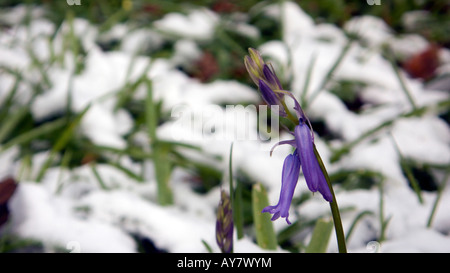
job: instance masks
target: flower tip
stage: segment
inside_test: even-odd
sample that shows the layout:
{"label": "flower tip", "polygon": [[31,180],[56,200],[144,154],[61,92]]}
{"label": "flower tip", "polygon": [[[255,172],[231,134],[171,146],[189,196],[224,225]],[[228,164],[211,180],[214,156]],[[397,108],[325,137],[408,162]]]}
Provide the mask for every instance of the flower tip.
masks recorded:
{"label": "flower tip", "polygon": [[248,50],[250,57],[261,70],[261,72],[264,64],[263,58],[262,60],[261,54],[257,50],[253,48],[249,48]]}
{"label": "flower tip", "polygon": [[256,54],[254,55],[258,54],[259,56],[259,52],[255,49],[251,47],[250,48],[249,46],[248,51],[250,55]]}
{"label": "flower tip", "polygon": [[325,186],[328,188],[321,189],[323,188],[319,188],[319,191],[322,195],[324,199],[330,203],[333,201],[333,198],[331,193],[328,187],[328,185]]}

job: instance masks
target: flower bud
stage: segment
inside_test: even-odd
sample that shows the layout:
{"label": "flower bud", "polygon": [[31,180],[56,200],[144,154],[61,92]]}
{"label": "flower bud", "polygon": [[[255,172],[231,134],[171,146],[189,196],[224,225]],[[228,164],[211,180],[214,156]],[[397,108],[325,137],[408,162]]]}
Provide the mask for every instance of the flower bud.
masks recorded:
{"label": "flower bud", "polygon": [[216,229],[216,240],[219,247],[223,253],[232,253],[233,249],[233,218],[231,204],[229,196],[227,195],[225,191],[221,190],[221,199],[218,208],[217,212]]}

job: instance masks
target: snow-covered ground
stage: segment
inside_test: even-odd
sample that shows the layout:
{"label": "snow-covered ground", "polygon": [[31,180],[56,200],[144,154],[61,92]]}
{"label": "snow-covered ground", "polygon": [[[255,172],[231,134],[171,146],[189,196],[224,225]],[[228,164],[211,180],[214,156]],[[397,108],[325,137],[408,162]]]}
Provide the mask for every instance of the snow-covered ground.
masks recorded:
{"label": "snow-covered ground", "polygon": [[[422,191],[423,203],[419,202],[401,169],[399,154],[421,164],[447,166],[450,162],[450,128],[432,107],[450,98],[448,91],[427,89],[424,83],[400,71],[417,107],[429,107],[424,115],[411,117],[399,116],[414,110],[389,61],[381,55],[382,45],[389,44],[395,52],[411,56],[427,47],[428,42],[416,34],[397,36],[381,19],[368,16],[352,18],[342,30],[331,24],[317,24],[297,4],[285,2],[266,8],[265,12],[283,25],[283,39],[270,41],[258,47],[265,58],[270,59],[281,78],[289,79],[292,92],[300,98],[313,57],[315,59],[306,98],[312,98],[307,113],[312,120],[323,120],[326,126],[337,138],[329,142],[316,137],[316,144],[330,174],[343,170],[378,172],[384,177],[382,196],[379,188],[344,190],[338,184],[335,188],[346,232],[360,212],[369,211],[355,226],[347,243],[350,252],[371,252],[381,231],[380,218],[389,219],[385,232],[385,240],[374,247],[382,252],[450,252],[450,187],[444,188],[431,227],[426,226],[438,193]],[[16,75],[5,71],[16,71],[21,75],[14,101],[18,106],[29,104],[34,121],[42,121],[66,109],[69,95],[71,111],[78,114],[90,104],[89,110],[83,117],[77,132],[96,145],[125,150],[127,144],[125,137],[133,127],[133,116],[124,109],[115,109],[121,90],[144,76],[152,81],[155,100],[162,101],[162,111],[168,115],[181,104],[189,110],[180,114],[195,115],[212,105],[259,104],[260,100],[255,88],[231,79],[202,83],[176,68],[197,60],[202,53],[199,44],[212,39],[216,25],[221,23],[220,16],[205,8],[193,9],[186,14],[170,13],[146,28],[135,28],[126,24],[118,24],[105,33],[100,33],[98,27],[83,19],[75,18],[71,26],[67,21],[58,27],[45,18],[43,10],[35,8],[30,25],[21,23],[26,13],[24,6],[1,11],[3,20],[12,27],[0,31],[0,105],[6,99],[16,80]],[[131,234],[150,238],[157,248],[170,252],[206,252],[204,241],[219,253],[215,240],[216,209],[220,199],[219,186],[204,194],[196,193],[186,181],[190,174],[184,168],[175,167],[170,181],[174,194],[174,205],[163,207],[158,205],[156,184],[152,160],[143,165],[134,162],[127,156],[108,155],[127,168],[143,175],[145,181],[138,181],[109,164],[96,164],[95,171],[88,163],[72,169],[56,166],[49,167],[41,182],[33,181],[50,152],[41,152],[31,157],[32,169],[27,177],[20,179],[18,188],[9,202],[10,222],[0,228],[0,235],[9,234],[40,241],[51,250],[54,245],[71,249],[74,244],[81,252],[137,252],[137,245]],[[212,166],[227,174],[230,145],[234,138],[219,130],[211,130],[207,138],[204,133],[205,124],[190,130],[174,118],[158,126],[157,135],[162,140],[183,142],[199,146],[202,152],[180,149],[185,156]],[[276,149],[272,157],[257,139],[234,141],[233,166],[267,187],[271,205],[278,201],[282,163],[290,148],[282,146]],[[356,113],[349,110],[339,97],[325,89],[314,95],[348,41],[344,31],[357,32],[366,42],[364,46],[355,41],[333,75],[335,79],[353,81],[365,84],[357,92],[363,103],[362,111]],[[314,219],[329,214],[329,206],[318,194],[292,209],[291,220]],[[22,177],[24,161],[17,145],[0,152],[0,176]],[[257,111],[247,111],[250,122],[242,128],[242,120],[233,118],[239,108],[204,121],[213,122],[217,128],[236,128],[240,130],[256,130]],[[333,150],[357,139],[367,131],[394,118],[392,124],[358,143],[337,161],[329,162]],[[86,55],[81,72],[75,74],[78,58],[66,44],[69,35],[76,35]],[[168,58],[153,58],[141,53],[145,50],[158,50],[164,41],[176,38],[173,55]],[[257,245],[250,230],[242,240],[235,240],[235,252],[266,252]],[[33,84],[44,81],[35,59],[44,64],[49,87],[33,99]],[[236,31],[254,37],[260,35],[259,30],[245,21],[237,23]],[[122,41],[117,51],[103,51],[98,43],[118,39]],[[440,49],[441,72],[450,66],[450,50]],[[141,84],[133,95],[135,100],[146,100],[146,86]],[[148,141],[145,130],[134,139],[148,149]],[[302,175],[295,197],[308,192]],[[275,231],[286,229],[286,221],[274,221]],[[329,253],[338,251],[333,234],[328,247]],[[448,183],[441,172],[435,171],[438,184]],[[98,183],[97,173],[102,178],[107,190]],[[290,139],[290,134],[281,133],[280,140]],[[50,61],[60,55],[62,61]]]}

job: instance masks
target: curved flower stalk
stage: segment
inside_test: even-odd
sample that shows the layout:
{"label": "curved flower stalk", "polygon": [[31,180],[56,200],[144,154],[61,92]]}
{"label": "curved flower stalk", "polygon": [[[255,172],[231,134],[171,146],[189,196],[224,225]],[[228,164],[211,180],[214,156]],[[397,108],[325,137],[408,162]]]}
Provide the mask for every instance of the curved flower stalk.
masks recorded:
{"label": "curved flower stalk", "polygon": [[[331,209],[333,216],[338,242],[340,252],[346,252],[345,242],[339,212],[331,185],[325,168],[315,147],[314,140],[314,135],[311,124],[298,102],[292,93],[283,89],[272,67],[265,63],[257,50],[249,48],[249,56],[245,57],[244,61],[248,72],[253,81],[259,88],[262,97],[268,105],[278,105],[280,110],[280,116],[287,118],[296,124],[294,131],[290,133],[295,137],[291,140],[280,141],[272,148],[271,155],[274,148],[279,145],[288,144],[295,148],[294,152],[286,157],[283,166],[280,196],[277,205],[264,208],[262,212],[268,212],[273,214],[272,221],[281,217],[285,219],[288,224],[292,224],[289,220],[289,210],[292,200],[295,188],[297,184],[300,171],[302,169],[308,188],[313,193],[318,191],[326,201],[330,203]],[[286,95],[293,99],[294,105],[295,116],[290,112],[285,103],[285,97]]]}

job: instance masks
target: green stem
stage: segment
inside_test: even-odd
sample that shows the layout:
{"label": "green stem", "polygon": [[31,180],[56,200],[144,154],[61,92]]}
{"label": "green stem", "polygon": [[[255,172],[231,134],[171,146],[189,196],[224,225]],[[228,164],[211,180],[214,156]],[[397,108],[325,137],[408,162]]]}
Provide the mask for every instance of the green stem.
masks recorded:
{"label": "green stem", "polygon": [[417,105],[414,100],[411,93],[406,84],[404,79],[400,72],[400,70],[397,64],[396,65],[394,54],[391,48],[387,47],[387,57],[390,62],[395,74],[399,81],[401,87],[413,109],[413,110],[417,110]]}
{"label": "green stem", "polygon": [[412,171],[411,167],[408,165],[407,161],[404,156],[403,156],[397,143],[394,137],[390,131],[389,133],[390,137],[394,145],[395,150],[396,150],[400,160],[400,164],[401,168],[405,171],[406,176],[415,192],[418,198],[419,203],[422,204],[424,203],[421,192],[421,189],[418,182],[415,178]]}
{"label": "green stem", "polygon": [[320,156],[314,144],[314,152],[319,164],[327,182],[329,188],[332,195],[332,202],[330,202],[330,207],[333,219],[336,234],[339,253],[347,253],[346,242],[345,236],[343,228],[339,210],[337,202],[331,182],[326,169]]}
{"label": "green stem", "polygon": [[380,230],[380,235],[378,241],[379,243],[383,242],[386,238],[386,232],[387,226],[391,218],[392,217],[385,218],[384,211],[384,183],[383,179],[382,179],[379,184],[379,197],[380,195],[379,204],[379,210]]}
{"label": "green stem", "polygon": [[158,119],[157,114],[156,106],[153,100],[153,96],[152,81],[146,78],[145,82],[147,86],[147,94],[145,102],[146,108],[146,122],[150,144],[152,148],[154,169],[155,169],[155,176],[157,184],[158,203],[163,206],[171,205],[174,203],[172,190],[170,186],[171,167],[171,163],[169,160],[170,146],[159,141],[156,134],[157,124]]}
{"label": "green stem", "polygon": [[447,183],[448,178],[450,174],[450,168],[447,168],[447,170],[441,185],[439,187],[437,193],[436,199],[433,205],[432,210],[428,219],[427,224],[427,228],[431,228],[432,223],[437,209],[437,207],[441,198],[443,190],[444,190],[445,186]]}
{"label": "green stem", "polygon": [[307,105],[307,94],[312,73],[317,56],[318,55],[314,54],[311,59],[309,64],[307,72],[306,77],[304,84],[302,93],[300,99],[302,105]]}
{"label": "green stem", "polygon": [[286,105],[284,100],[281,100],[281,103],[284,108],[287,115],[287,118],[296,125],[298,125],[298,118],[297,118],[291,113]]}
{"label": "green stem", "polygon": [[237,180],[235,185],[233,185],[233,172],[232,167],[233,149],[234,143],[233,141],[230,148],[229,169],[229,185],[230,199],[233,215],[233,221],[236,228],[237,235],[237,239],[242,239],[244,236],[244,232],[243,223],[244,219],[242,207],[242,186]]}

